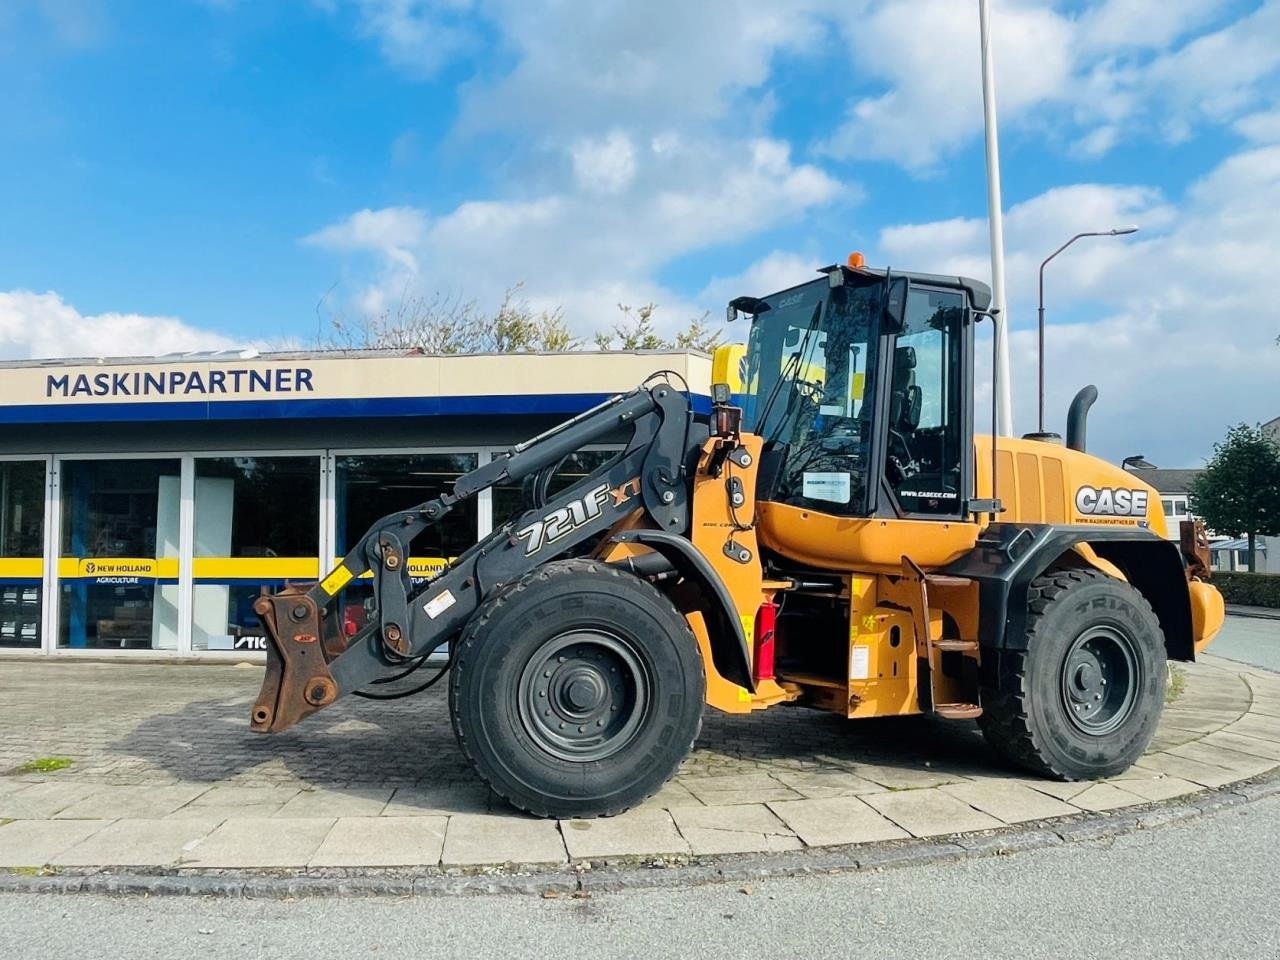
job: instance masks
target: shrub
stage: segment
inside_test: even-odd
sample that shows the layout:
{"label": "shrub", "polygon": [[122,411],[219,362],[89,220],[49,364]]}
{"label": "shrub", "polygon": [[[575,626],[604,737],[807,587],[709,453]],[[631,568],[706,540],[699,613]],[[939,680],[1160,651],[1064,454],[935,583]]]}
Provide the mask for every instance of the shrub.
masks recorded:
{"label": "shrub", "polygon": [[1211,583],[1219,589],[1227,603],[1274,608],[1280,608],[1280,575],[1261,574],[1241,572],[1221,572],[1215,571],[1212,575]]}

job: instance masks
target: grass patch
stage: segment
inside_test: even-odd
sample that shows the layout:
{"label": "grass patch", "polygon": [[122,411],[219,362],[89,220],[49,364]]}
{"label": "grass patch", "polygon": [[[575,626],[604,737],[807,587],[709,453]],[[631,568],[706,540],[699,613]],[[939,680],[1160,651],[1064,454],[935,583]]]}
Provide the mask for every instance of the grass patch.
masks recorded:
{"label": "grass patch", "polygon": [[72,758],[52,756],[50,757],[40,757],[22,764],[13,771],[19,774],[44,773],[56,772],[72,765]]}
{"label": "grass patch", "polygon": [[1170,663],[1168,681],[1165,694],[1165,704],[1169,705],[1174,703],[1184,692],[1186,684],[1186,672]]}

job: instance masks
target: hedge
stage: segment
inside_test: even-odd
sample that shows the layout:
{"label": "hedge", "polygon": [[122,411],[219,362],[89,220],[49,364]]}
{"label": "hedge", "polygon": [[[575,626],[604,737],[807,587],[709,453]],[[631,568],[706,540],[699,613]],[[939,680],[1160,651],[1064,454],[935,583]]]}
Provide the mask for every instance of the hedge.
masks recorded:
{"label": "hedge", "polygon": [[1280,575],[1213,571],[1210,582],[1219,589],[1227,603],[1274,608],[1280,608]]}

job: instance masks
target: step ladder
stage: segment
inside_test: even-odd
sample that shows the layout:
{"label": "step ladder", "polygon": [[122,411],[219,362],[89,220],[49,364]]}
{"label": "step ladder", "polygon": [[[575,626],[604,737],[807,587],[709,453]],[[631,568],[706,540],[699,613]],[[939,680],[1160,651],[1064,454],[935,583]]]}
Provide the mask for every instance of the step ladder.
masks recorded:
{"label": "step ladder", "polygon": [[[973,582],[968,578],[926,573],[905,554],[902,558],[902,578],[909,587],[918,669],[918,693],[921,709],[949,719],[964,720],[977,718],[983,712],[979,702],[977,660],[979,645],[975,639],[931,638],[930,627],[929,588],[966,587]],[[973,660],[963,671],[959,683],[962,689],[962,699],[951,698],[940,701],[937,694],[943,676],[941,658],[944,653],[958,653]]]}

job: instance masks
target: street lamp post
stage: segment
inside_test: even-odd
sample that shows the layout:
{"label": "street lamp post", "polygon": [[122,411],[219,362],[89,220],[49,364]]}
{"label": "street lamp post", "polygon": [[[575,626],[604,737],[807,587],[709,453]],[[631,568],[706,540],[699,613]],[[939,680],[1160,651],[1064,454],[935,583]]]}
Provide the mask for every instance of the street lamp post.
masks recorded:
{"label": "street lamp post", "polygon": [[1127,225],[1103,231],[1090,231],[1078,233],[1060,246],[1041,263],[1039,271],[1038,342],[1039,351],[1038,366],[1038,430],[1042,435],[1045,431],[1044,420],[1045,392],[1045,326],[1044,275],[1045,267],[1056,257],[1079,239],[1088,237],[1128,235],[1137,232],[1139,228],[1135,225]]}

